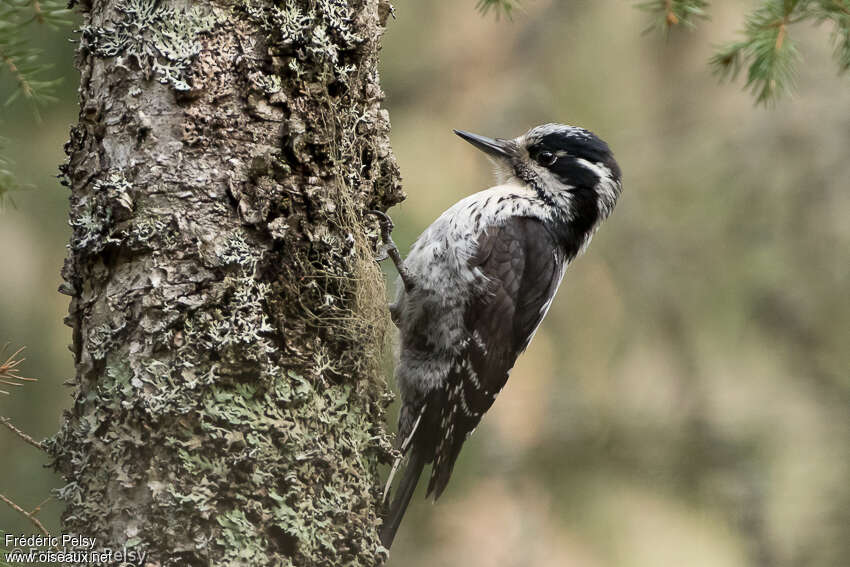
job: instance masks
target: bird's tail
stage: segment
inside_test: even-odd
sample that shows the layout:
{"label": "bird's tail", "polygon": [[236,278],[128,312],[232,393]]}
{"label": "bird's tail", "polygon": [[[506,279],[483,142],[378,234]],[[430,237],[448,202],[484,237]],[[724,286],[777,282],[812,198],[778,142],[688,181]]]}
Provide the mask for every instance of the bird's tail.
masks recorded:
{"label": "bird's tail", "polygon": [[396,533],[412,497],[425,464],[425,459],[418,447],[413,447],[405,472],[398,486],[388,514],[384,519],[384,523],[380,535],[382,544],[385,548],[390,549]]}

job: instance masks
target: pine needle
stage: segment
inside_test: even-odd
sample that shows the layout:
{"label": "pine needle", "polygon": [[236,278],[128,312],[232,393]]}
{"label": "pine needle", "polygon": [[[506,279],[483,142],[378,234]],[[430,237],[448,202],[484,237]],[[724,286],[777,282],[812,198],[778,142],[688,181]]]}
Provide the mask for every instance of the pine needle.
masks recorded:
{"label": "pine needle", "polygon": [[[0,384],[19,387],[26,382],[33,382],[37,379],[24,377],[19,374],[19,366],[27,359],[23,358],[17,358],[26,347],[21,347],[8,357],[0,366]],[[8,348],[8,343],[0,349],[0,355]],[[9,396],[10,392],[0,389],[1,393]]]}

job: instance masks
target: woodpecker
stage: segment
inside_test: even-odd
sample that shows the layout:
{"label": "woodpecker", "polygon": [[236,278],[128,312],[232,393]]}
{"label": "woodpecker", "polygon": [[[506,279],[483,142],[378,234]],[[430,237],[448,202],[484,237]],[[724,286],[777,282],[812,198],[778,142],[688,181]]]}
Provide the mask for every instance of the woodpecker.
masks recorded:
{"label": "woodpecker", "polygon": [[[446,211],[418,237],[404,261],[391,239],[392,221],[379,211],[385,254],[393,259],[400,276],[399,294],[389,310],[401,336],[396,375],[401,398],[398,432],[400,455],[410,457],[382,527],[381,542],[389,549],[425,465],[432,462],[427,494],[436,500],[445,489],[462,446],[504,386],[517,357],[525,350],[549,308],[569,263],[584,252],[597,228],[611,213],[622,190],[621,172],[607,144],[587,129],[560,124],[544,124],[514,139],[494,139],[458,130],[453,132],[487,154],[496,169],[498,185],[464,198]],[[385,501],[393,478],[400,463],[396,461],[384,494]]]}

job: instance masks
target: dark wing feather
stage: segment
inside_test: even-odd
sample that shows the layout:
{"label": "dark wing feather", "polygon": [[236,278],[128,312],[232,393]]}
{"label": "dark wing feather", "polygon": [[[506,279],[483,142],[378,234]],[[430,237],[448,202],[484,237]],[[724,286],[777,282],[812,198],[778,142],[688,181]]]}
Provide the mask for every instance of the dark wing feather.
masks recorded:
{"label": "dark wing feather", "polygon": [[480,269],[488,284],[468,306],[465,318],[467,337],[460,356],[447,377],[441,421],[443,436],[437,447],[428,492],[438,498],[449,480],[454,463],[466,438],[478,424],[506,382],[517,357],[527,346],[541,320],[559,284],[564,261],[562,249],[551,234],[539,221],[529,218],[517,217],[500,226],[493,227],[480,237],[476,253],[470,260],[471,267]]}

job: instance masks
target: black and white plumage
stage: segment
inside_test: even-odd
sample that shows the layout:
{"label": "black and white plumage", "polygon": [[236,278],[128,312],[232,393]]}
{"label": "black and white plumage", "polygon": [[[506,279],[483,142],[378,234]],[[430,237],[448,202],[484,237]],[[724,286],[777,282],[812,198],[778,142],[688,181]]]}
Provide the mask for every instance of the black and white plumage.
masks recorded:
{"label": "black and white plumage", "polygon": [[488,154],[496,166],[499,184],[463,199],[441,215],[417,240],[403,263],[385,229],[385,236],[403,281],[396,304],[391,305],[392,316],[400,331],[400,350],[396,373],[402,400],[398,437],[409,460],[381,533],[383,545],[389,548],[425,464],[433,463],[427,493],[437,499],[446,487],[461,448],[502,389],[519,354],[524,351],[549,308],[568,264],[585,250],[598,226],[611,212],[622,190],[620,170],[607,144],[586,129],[546,123],[514,139],[492,139],[460,131],[454,132]]}

